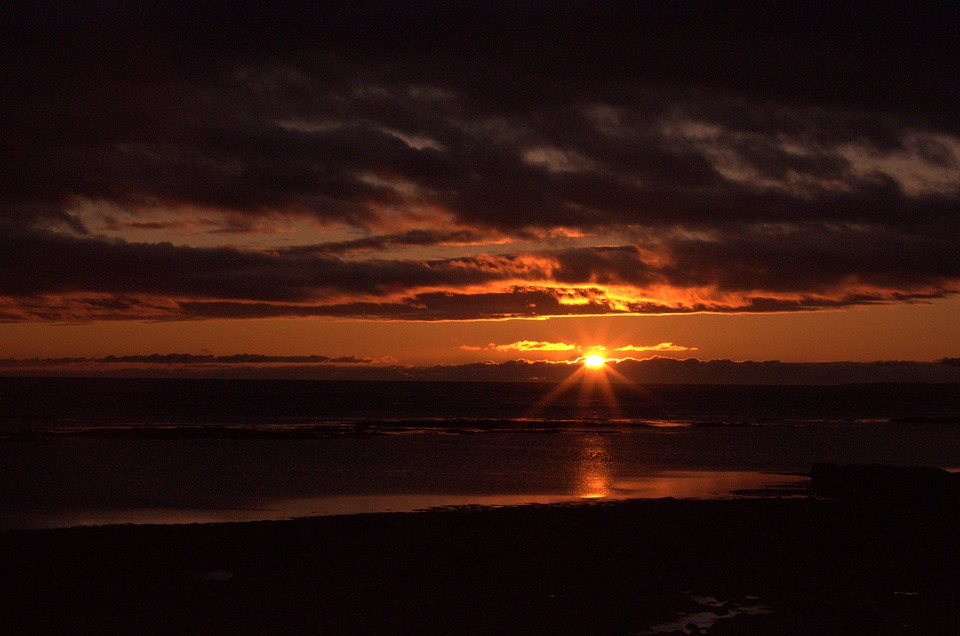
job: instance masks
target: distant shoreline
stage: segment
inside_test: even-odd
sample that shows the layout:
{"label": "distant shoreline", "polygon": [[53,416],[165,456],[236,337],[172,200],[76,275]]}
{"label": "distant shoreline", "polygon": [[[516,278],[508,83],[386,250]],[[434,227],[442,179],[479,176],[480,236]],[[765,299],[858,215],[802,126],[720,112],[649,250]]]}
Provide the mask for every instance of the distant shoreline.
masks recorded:
{"label": "distant shoreline", "polygon": [[[222,356],[168,353],[144,355],[64,358],[0,359],[0,377],[135,379],[285,380],[296,381],[459,382],[556,383],[565,381],[582,368],[582,361],[576,358],[567,360],[526,359],[426,365],[381,364],[359,359],[333,359],[322,356],[285,357],[244,354]],[[687,385],[831,385],[879,383],[960,383],[960,357],[923,361],[905,360],[787,362],[776,360],[746,360],[679,358],[655,355],[641,358],[627,356],[610,358],[599,372],[612,384]]]}

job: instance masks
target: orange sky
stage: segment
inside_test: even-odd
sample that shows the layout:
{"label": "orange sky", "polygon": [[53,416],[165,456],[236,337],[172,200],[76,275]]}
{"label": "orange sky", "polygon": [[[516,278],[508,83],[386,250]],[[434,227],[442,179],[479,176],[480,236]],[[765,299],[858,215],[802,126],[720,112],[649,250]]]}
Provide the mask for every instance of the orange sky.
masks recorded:
{"label": "orange sky", "polygon": [[[809,8],[805,2],[742,13],[724,3],[564,3],[545,12],[536,2],[491,8],[481,4],[338,3],[223,13],[217,6],[172,3],[154,11],[93,4],[71,10],[69,21],[26,5],[2,17],[20,35],[0,45],[4,99],[0,222],[0,372],[17,372],[25,359],[84,358],[83,364],[125,364],[107,356],[228,356],[217,364],[263,364],[422,365],[576,359],[593,347],[611,357],[810,361],[938,360],[960,357],[960,94],[952,88],[960,63],[941,52],[960,47],[957,31],[945,16],[864,14],[846,6]],[[809,23],[824,25],[812,33],[794,27]]]}
{"label": "orange sky", "polygon": [[[452,364],[483,360],[532,359],[567,359],[582,356],[587,346],[604,345],[608,357],[660,355],[681,358],[804,361],[936,360],[945,357],[960,357],[960,300],[955,298],[926,304],[900,305],[798,314],[578,317],[531,320],[440,322],[367,322],[320,319],[282,319],[148,323],[132,321],[78,324],[18,323],[0,324],[0,358],[93,357],[163,353],[298,355],[352,356],[379,359],[388,364]],[[581,345],[568,351],[498,350],[488,345],[507,345],[523,340]],[[672,343],[678,348],[615,353],[617,346],[654,347],[661,343]]]}

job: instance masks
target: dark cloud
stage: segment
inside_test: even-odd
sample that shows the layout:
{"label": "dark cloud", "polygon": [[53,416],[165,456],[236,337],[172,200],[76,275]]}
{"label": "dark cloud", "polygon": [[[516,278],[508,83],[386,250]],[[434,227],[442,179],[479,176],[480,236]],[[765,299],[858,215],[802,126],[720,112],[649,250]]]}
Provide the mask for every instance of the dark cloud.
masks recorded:
{"label": "dark cloud", "polygon": [[[327,2],[320,6],[295,2],[234,6],[215,3],[89,3],[43,2],[8,4],[4,17],[22,27],[9,48],[39,58],[68,82],[83,70],[113,78],[147,78],[153,81],[203,72],[208,57],[238,61],[303,59],[312,54],[324,62],[339,61],[321,76],[328,80],[341,78],[346,70],[376,72],[375,63],[388,65],[397,76],[426,75],[430,80],[466,83],[486,79],[494,92],[511,86],[520,93],[514,99],[528,99],[542,87],[526,85],[534,78],[571,76],[584,82],[584,89],[614,95],[623,90],[623,79],[639,76],[649,81],[697,83],[793,99],[918,109],[911,99],[930,111],[957,98],[941,80],[955,77],[956,61],[943,53],[957,47],[956,7],[941,5],[919,8],[903,2],[868,8],[825,2],[673,2],[668,5],[616,1],[605,3],[601,12],[588,0],[561,3],[542,1],[515,3],[504,0],[477,4],[434,2]],[[565,94],[559,85],[544,97],[552,99]],[[936,58],[942,62],[937,69],[928,66]]]}
{"label": "dark cloud", "polygon": [[770,227],[748,232],[728,233],[713,241],[675,240],[668,247],[673,261],[659,272],[676,287],[715,285],[719,290],[734,291],[765,290],[770,292],[829,293],[848,287],[853,294],[867,290],[913,292],[924,290],[957,291],[956,281],[960,276],[960,262],[948,239],[933,232],[891,231],[879,226],[829,226],[808,224],[800,228]]}
{"label": "dark cloud", "polygon": [[312,364],[335,363],[371,363],[372,359],[349,356],[341,357],[333,357],[318,355],[307,355],[285,356],[254,354],[213,355],[181,354],[149,354],[143,355],[109,356],[90,360],[91,362],[104,363],[186,364]]}
{"label": "dark cloud", "polygon": [[368,260],[350,261],[321,253],[305,253],[301,250],[266,252],[245,251],[232,248],[194,248],[162,243],[154,244],[74,237],[51,232],[30,230],[25,232],[13,231],[0,235],[0,293],[15,296],[84,292],[114,294],[162,294],[176,297],[226,298],[281,301],[316,301],[340,293],[381,296],[423,287],[476,285],[511,278],[514,257],[469,257],[439,261]]}
{"label": "dark cloud", "polygon": [[[12,35],[0,47],[0,266],[0,319],[325,315],[428,319],[645,311],[777,311],[943,296],[960,290],[960,94],[952,87],[960,73],[960,8],[888,5],[866,9],[826,2],[505,2],[276,3],[229,8],[216,3],[5,3],[0,18]],[[160,231],[197,227],[221,236],[267,232],[260,221],[280,215],[350,226],[366,236],[270,250],[121,241],[98,236],[84,207],[101,209],[106,231]],[[619,236],[606,247],[504,248],[500,256],[377,258],[377,251],[475,245],[489,239],[526,241],[558,229]],[[612,298],[596,290],[613,284],[635,289],[628,297]]]}
{"label": "dark cloud", "polygon": [[[202,248],[79,237],[42,230],[11,231],[0,235],[0,293],[17,301],[0,315],[7,320],[36,319],[67,321],[112,318],[174,319],[225,317],[326,316],[418,320],[524,317],[618,313],[679,313],[699,311],[791,311],[940,297],[957,291],[960,268],[952,238],[931,233],[896,233],[881,227],[809,225],[799,228],[776,226],[715,232],[706,236],[678,236],[640,246],[584,247],[515,254],[486,255],[427,260],[346,259],[334,253],[377,243],[363,241],[316,247],[253,251],[227,247]],[[382,237],[382,244],[431,242],[464,235],[420,234]]]}
{"label": "dark cloud", "polygon": [[[324,305],[297,305],[227,302],[181,302],[178,309],[183,313],[170,317],[189,318],[258,318],[288,316],[304,317],[321,316],[348,318],[372,318],[394,320],[451,320],[525,318],[562,315],[583,315],[613,313],[622,313],[603,299],[601,293],[588,290],[563,290],[514,287],[504,292],[470,294],[445,292],[421,293],[397,302],[355,302]],[[651,306],[647,308],[648,313],[664,313],[672,310],[668,306]],[[565,305],[560,302],[561,297],[581,299],[582,303]]]}
{"label": "dark cloud", "polygon": [[645,286],[657,281],[657,275],[654,268],[648,265],[640,251],[634,246],[615,247],[579,248],[566,250],[557,254],[558,267],[555,273],[556,280],[562,283],[573,284],[629,284],[637,286]]}
{"label": "dark cloud", "polygon": [[397,234],[372,236],[345,241],[328,243],[300,248],[291,249],[290,252],[313,253],[329,253],[334,254],[358,251],[379,251],[399,247],[430,246],[448,244],[468,244],[483,241],[483,236],[473,231],[465,230],[442,232],[427,230],[411,230]]}
{"label": "dark cloud", "polygon": [[326,364],[368,364],[374,361],[369,358],[360,358],[352,356],[333,357],[318,355],[281,356],[273,355],[251,354],[216,355],[177,353],[167,354],[111,355],[97,358],[83,357],[64,358],[0,359],[0,367],[55,367],[67,365],[113,365],[117,364],[152,365],[303,365]]}

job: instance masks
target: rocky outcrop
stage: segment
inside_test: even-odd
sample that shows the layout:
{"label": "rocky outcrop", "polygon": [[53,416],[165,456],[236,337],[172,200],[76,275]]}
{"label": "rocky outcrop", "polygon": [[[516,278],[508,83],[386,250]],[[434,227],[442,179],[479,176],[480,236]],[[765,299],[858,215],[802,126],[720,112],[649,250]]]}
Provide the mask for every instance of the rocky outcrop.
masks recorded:
{"label": "rocky outcrop", "polygon": [[905,497],[918,498],[952,496],[960,496],[960,476],[938,468],[892,466],[875,464],[863,465],[841,465],[829,463],[816,463],[811,468],[811,489],[814,495],[837,498],[872,498]]}

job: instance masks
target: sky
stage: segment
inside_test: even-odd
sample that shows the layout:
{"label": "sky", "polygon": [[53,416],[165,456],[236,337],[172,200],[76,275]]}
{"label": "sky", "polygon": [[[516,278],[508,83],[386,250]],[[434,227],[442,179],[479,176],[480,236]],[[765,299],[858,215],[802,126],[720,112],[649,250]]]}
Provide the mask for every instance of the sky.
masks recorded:
{"label": "sky", "polygon": [[12,35],[0,48],[0,373],[284,373],[302,377],[425,369],[442,378],[484,363],[483,373],[532,378],[593,353],[630,364],[663,360],[806,363],[920,362],[903,368],[954,372],[960,352],[960,117],[959,8],[885,4],[866,8],[819,2],[326,2],[322,3],[86,2],[3,3],[0,17]]}

